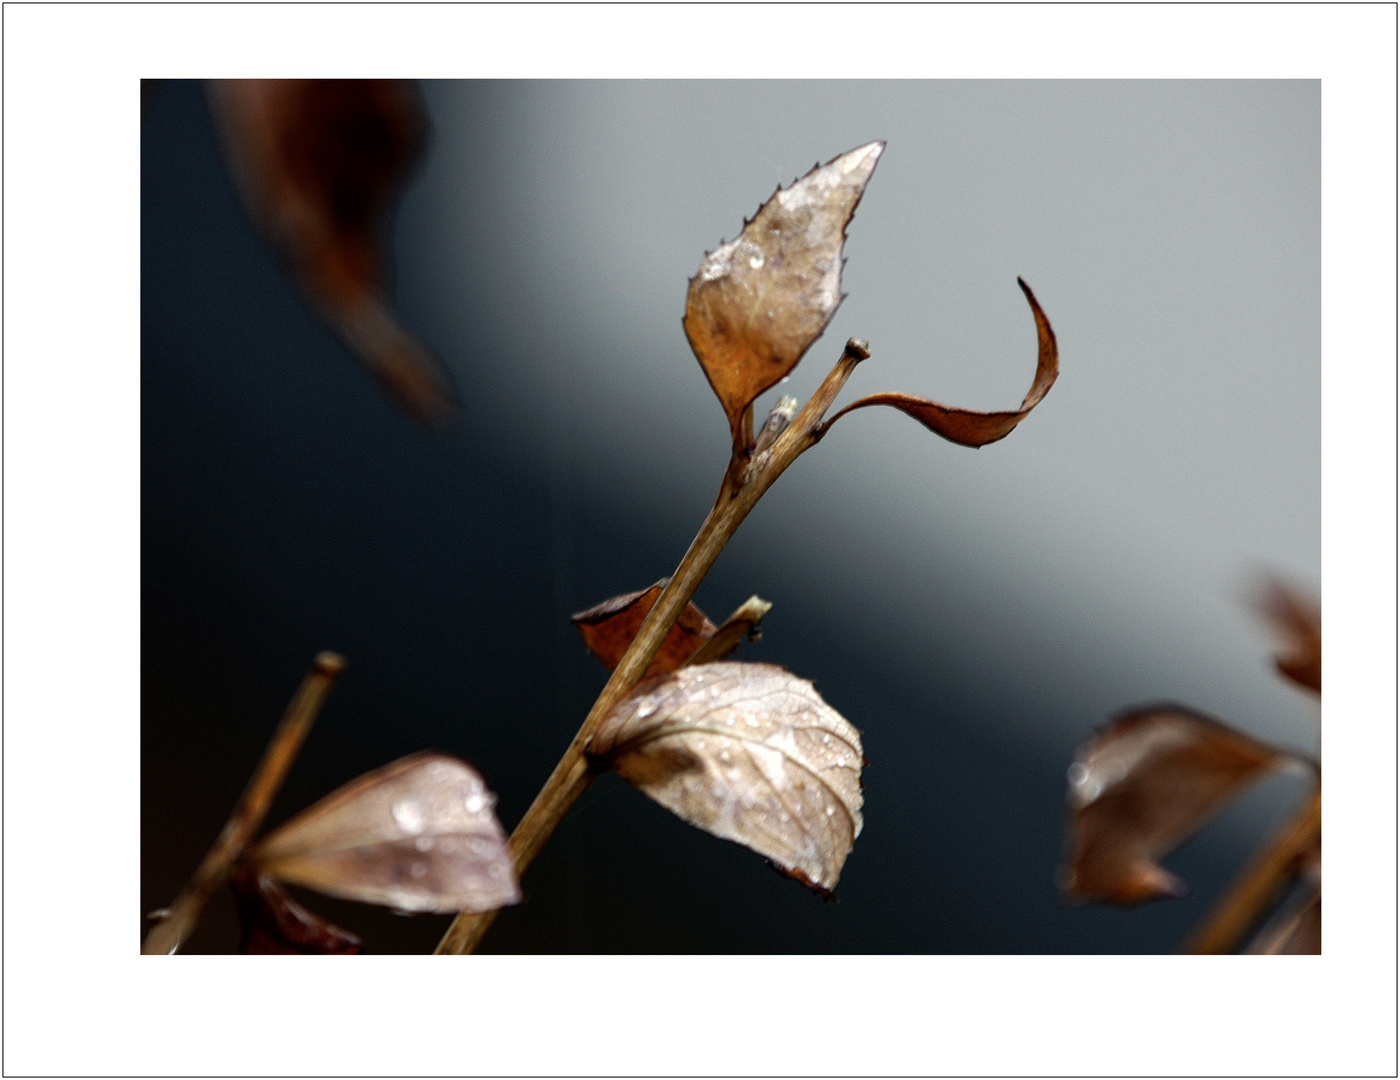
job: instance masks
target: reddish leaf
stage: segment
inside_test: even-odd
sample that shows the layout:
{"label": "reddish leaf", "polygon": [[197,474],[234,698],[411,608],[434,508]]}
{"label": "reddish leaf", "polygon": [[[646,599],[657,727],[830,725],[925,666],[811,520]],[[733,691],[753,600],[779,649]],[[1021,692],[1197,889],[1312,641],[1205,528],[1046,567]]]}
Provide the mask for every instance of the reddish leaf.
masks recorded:
{"label": "reddish leaf", "polygon": [[230,882],[236,899],[242,928],[241,953],[305,954],[358,954],[362,944],[358,937],[321,918],[300,905],[279,885],[245,868],[234,875]]}
{"label": "reddish leaf", "polygon": [[1316,603],[1274,578],[1265,583],[1264,594],[1259,604],[1260,611],[1274,626],[1287,648],[1275,661],[1279,671],[1289,679],[1320,695],[1322,670],[1320,609]]}
{"label": "reddish leaf", "polygon": [[1097,900],[1128,905],[1184,892],[1184,885],[1156,862],[1190,836],[1230,800],[1267,773],[1296,759],[1204,716],[1176,706],[1166,705],[1131,712],[1111,722],[1081,747],[1070,770],[1068,855],[1061,873],[1061,885],[1073,900]]}
{"label": "reddish leaf", "polygon": [[[572,622],[578,626],[587,647],[610,671],[619,663],[668,581],[664,578],[647,589],[615,597],[572,617]],[[686,662],[698,648],[714,635],[717,629],[694,604],[689,603],[669,633],[643,677],[649,677],[674,670]]]}
{"label": "reddish leaf", "polygon": [[229,80],[210,83],[209,96],[230,166],[253,217],[282,254],[305,293],[397,403],[421,422],[436,425],[449,418],[456,404],[445,370],[393,317],[386,294],[389,266],[385,239],[393,197],[422,151],[427,126],[416,94],[408,83],[390,80]]}
{"label": "reddish leaf", "polygon": [[881,393],[860,399],[838,412],[827,424],[828,428],[841,416],[853,410],[874,405],[889,405],[902,411],[945,439],[968,447],[979,447],[1005,438],[1044,397],[1055,381],[1058,373],[1058,350],[1053,330],[1029,287],[1018,277],[1018,282],[1032,309],[1038,335],[1038,364],[1033,384],[1018,410],[988,413],[945,406],[919,396],[900,393]]}
{"label": "reddish leaf", "polygon": [[495,801],[479,775],[463,762],[444,754],[424,753],[407,757],[352,781],[283,825],[258,844],[246,861],[260,875],[302,885],[334,896],[416,912],[488,911],[520,901],[520,894],[503,830],[492,809]]}
{"label": "reddish leaf", "polygon": [[602,723],[590,742],[589,753],[682,819],[717,836],[743,844],[818,891],[829,894],[862,827],[860,775],[863,757],[858,731],[818,696],[811,683],[770,664],[713,663],[686,667],[639,684]]}
{"label": "reddish leaf", "polygon": [[768,200],[736,239],[707,254],[689,287],[683,326],[694,353],[725,410],[736,445],[746,445],[749,436],[743,420],[755,398],[791,372],[814,341],[821,335],[841,302],[842,251],[846,230],[885,144],[873,141],[819,166]]}

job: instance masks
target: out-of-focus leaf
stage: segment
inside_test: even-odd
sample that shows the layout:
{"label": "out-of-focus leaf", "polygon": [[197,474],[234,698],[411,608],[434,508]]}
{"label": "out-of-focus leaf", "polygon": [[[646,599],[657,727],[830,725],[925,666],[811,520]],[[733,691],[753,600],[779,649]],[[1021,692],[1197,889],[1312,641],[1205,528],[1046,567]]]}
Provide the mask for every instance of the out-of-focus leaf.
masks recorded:
{"label": "out-of-focus leaf", "polygon": [[209,97],[232,172],[254,219],[282,254],[305,293],[397,403],[421,422],[435,427],[450,418],[457,404],[446,372],[426,348],[400,326],[391,311],[387,295],[389,265],[385,232],[394,196],[422,152],[427,126],[417,94],[409,83],[392,80],[224,80],[210,83]]}
{"label": "out-of-focus leaf", "polygon": [[[647,589],[615,597],[572,617],[572,622],[578,626],[587,647],[610,671],[619,663],[669,579],[662,579]],[[689,603],[667,636],[644,676],[648,677],[675,670],[687,661],[716,631],[716,627],[694,603]]]}
{"label": "out-of-focus leaf", "polygon": [[862,825],[860,773],[863,759],[859,733],[818,695],[811,684],[774,665],[729,662],[690,666],[639,684],[600,725],[589,746],[589,753],[687,822],[720,837],[741,843],[821,893],[831,892]]}
{"label": "out-of-focus leaf", "polygon": [[690,281],[683,324],[688,339],[729,420],[736,446],[750,437],[741,427],[747,410],[757,396],[787,375],[827,326],[841,301],[842,250],[846,229],[885,145],[878,141],[861,146],[814,169],[788,188],[777,190],[735,240],[706,255],[696,276]]}
{"label": "out-of-focus leaf", "polygon": [[1305,900],[1263,931],[1247,951],[1253,954],[1271,955],[1290,954],[1304,954],[1317,955],[1321,953],[1321,888],[1312,891]]}
{"label": "out-of-focus leaf", "polygon": [[474,769],[455,758],[435,752],[409,756],[354,780],[284,824],[258,844],[246,860],[255,873],[308,887],[335,896],[412,912],[488,911],[520,901],[520,894],[502,828],[493,811],[495,799]]}
{"label": "out-of-focus leaf", "polygon": [[1058,374],[1058,354],[1055,336],[1049,322],[1029,287],[1018,277],[1018,282],[1032,309],[1038,336],[1038,364],[1032,386],[1018,410],[988,413],[949,407],[919,396],[901,393],[881,393],[860,399],[838,412],[828,423],[828,427],[848,411],[874,405],[889,405],[906,413],[940,436],[958,444],[975,448],[997,441],[1007,436],[1047,394]]}
{"label": "out-of-focus leaf", "polygon": [[1231,799],[1271,770],[1296,760],[1202,715],[1177,706],[1166,705],[1135,711],[1115,719],[1082,746],[1069,770],[1069,827],[1067,859],[1061,871],[1061,884],[1070,898],[1130,905],[1186,891],[1184,885],[1156,862],[1202,826]]}
{"label": "out-of-focus leaf", "polygon": [[1316,603],[1275,579],[1266,581],[1264,593],[1259,604],[1260,611],[1273,625],[1287,647],[1276,659],[1278,670],[1289,679],[1320,695],[1322,670],[1320,609]]}
{"label": "out-of-focus leaf", "polygon": [[323,919],[300,905],[276,882],[260,877],[249,869],[242,869],[230,881],[236,899],[242,928],[240,952],[268,954],[356,954],[360,952],[361,942],[358,937]]}

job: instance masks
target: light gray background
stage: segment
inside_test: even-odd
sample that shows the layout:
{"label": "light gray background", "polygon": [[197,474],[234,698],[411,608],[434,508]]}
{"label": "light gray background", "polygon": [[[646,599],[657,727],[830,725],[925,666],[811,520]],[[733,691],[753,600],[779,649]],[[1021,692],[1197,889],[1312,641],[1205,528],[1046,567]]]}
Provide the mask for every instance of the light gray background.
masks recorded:
{"label": "light gray background", "polygon": [[687,279],[719,238],[729,239],[775,186],[872,137],[889,143],[848,235],[845,304],[785,389],[805,399],[852,334],[869,340],[874,354],[846,391],[904,390],[975,409],[1016,407],[1034,374],[1034,332],[1015,275],[1034,287],[1060,338],[1062,375],[1045,404],[1007,441],[974,453],[942,442],[891,410],[859,412],[780,483],[735,546],[763,568],[754,588],[821,607],[824,634],[858,634],[905,681],[931,666],[990,668],[1006,692],[1027,700],[1081,694],[1074,716],[1032,707],[1016,719],[1015,738],[1057,740],[1062,729],[1141,697],[1178,696],[1264,735],[1312,746],[1313,720],[1261,660],[1269,640],[1239,600],[1257,567],[1271,567],[1316,591],[1320,556],[1320,96],[1317,82],[610,83],[428,84],[437,146],[400,219],[404,311],[454,364],[478,425],[508,454],[587,486],[619,516],[694,528],[726,460],[722,415],[677,326]]}

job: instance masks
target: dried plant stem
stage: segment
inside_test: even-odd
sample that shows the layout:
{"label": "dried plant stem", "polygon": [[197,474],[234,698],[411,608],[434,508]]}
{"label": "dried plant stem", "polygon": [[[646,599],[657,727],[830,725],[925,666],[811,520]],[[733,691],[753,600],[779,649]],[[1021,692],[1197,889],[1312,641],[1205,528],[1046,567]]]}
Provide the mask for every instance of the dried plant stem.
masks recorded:
{"label": "dried plant stem", "polygon": [[[680,563],[548,780],[510,837],[509,846],[517,875],[521,875],[594,777],[585,752],[595,730],[640,679],[708,571],[754,505],[788,466],[824,436],[823,417],[858,364],[870,355],[866,343],[851,338],[836,365],[798,415],[766,449],[734,452],[718,499]],[[435,950],[439,954],[463,954],[473,951],[493,921],[496,912],[462,913],[455,919]]]}
{"label": "dried plant stem", "polygon": [[1295,816],[1280,829],[1265,848],[1234,882],[1179,950],[1188,954],[1219,954],[1233,952],[1289,883],[1290,878],[1295,874],[1301,857],[1320,840],[1321,816],[1320,785]]}
{"label": "dried plant stem", "polygon": [[257,832],[319,712],[335,680],[345,667],[345,660],[335,653],[321,652],[292,699],[259,764],[218,838],[187,884],[182,888],[163,919],[151,930],[142,946],[142,954],[172,954],[189,937],[210,897],[225,883],[231,870]]}

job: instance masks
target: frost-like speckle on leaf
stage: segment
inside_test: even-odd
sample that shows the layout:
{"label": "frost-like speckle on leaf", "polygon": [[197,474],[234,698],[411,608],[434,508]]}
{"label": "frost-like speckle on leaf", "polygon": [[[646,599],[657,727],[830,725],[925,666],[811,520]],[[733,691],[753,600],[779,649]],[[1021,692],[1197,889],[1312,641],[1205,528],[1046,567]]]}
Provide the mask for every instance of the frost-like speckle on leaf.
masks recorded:
{"label": "frost-like speckle on leaf", "polygon": [[790,875],[824,893],[832,890],[862,825],[860,775],[863,760],[859,732],[819,696],[811,684],[774,665],[724,662],[691,666],[641,684],[599,725],[588,751],[686,822],[763,854]]}
{"label": "frost-like speckle on leaf", "polygon": [[258,874],[314,889],[330,895],[415,912],[487,911],[518,902],[520,894],[503,830],[494,813],[495,798],[476,771],[458,759],[443,754],[427,753],[408,757],[354,780],[277,829],[258,845],[248,860]]}
{"label": "frost-like speckle on leaf", "polygon": [[818,167],[769,199],[738,237],[707,256],[690,284],[683,324],[689,341],[725,411],[737,441],[743,414],[756,397],[788,374],[826,327],[841,302],[842,251],[846,228],[886,144],[873,141]]}

